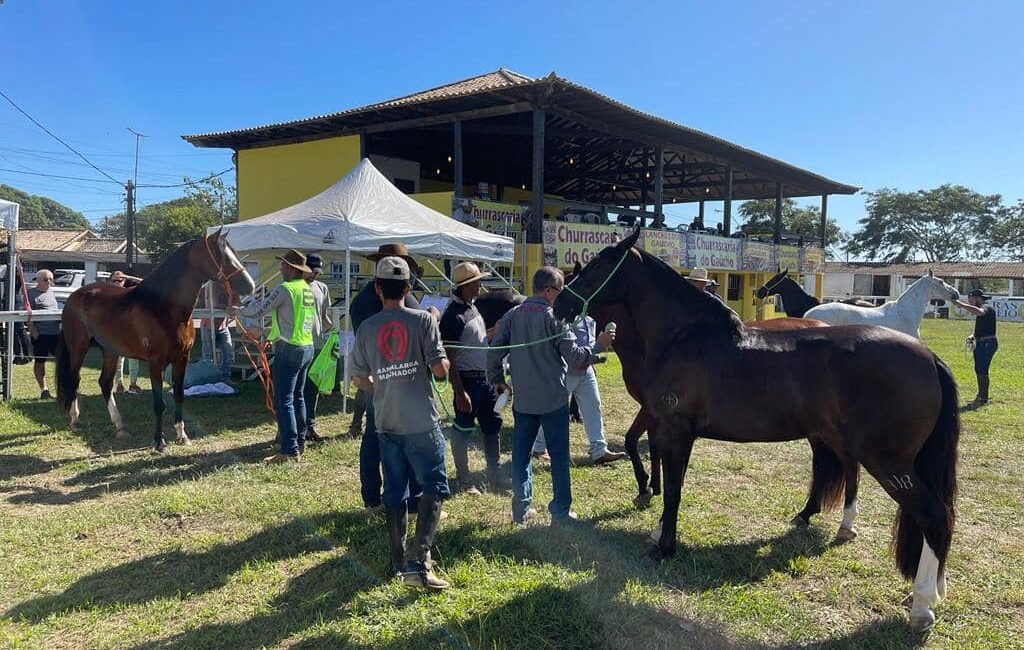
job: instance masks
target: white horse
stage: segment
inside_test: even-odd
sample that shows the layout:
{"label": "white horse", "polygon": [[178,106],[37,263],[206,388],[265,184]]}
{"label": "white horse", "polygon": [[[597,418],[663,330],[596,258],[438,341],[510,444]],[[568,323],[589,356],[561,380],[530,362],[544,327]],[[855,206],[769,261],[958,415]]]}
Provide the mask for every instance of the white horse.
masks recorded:
{"label": "white horse", "polygon": [[936,276],[929,270],[928,275],[920,278],[909,286],[895,301],[889,301],[878,307],[861,307],[837,302],[820,305],[809,310],[804,314],[804,318],[821,320],[834,326],[860,324],[883,326],[902,332],[920,339],[919,326],[930,299],[955,300],[960,298],[959,291]]}

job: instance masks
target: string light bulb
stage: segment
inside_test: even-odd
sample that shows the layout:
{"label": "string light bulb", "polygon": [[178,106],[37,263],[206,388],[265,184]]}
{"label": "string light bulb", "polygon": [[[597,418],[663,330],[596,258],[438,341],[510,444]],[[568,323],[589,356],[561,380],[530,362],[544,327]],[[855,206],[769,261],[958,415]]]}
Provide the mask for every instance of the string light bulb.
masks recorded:
{"label": "string light bulb", "polygon": [[616,185],[612,185],[612,191],[616,191],[617,190],[617,186]]}
{"label": "string light bulb", "polygon": [[441,170],[442,169],[438,168],[436,170],[436,175],[440,176],[439,175],[441,174]]}
{"label": "string light bulb", "polygon": [[447,162],[450,163],[454,162],[453,161],[453,159],[451,155],[450,154],[447,158]]}

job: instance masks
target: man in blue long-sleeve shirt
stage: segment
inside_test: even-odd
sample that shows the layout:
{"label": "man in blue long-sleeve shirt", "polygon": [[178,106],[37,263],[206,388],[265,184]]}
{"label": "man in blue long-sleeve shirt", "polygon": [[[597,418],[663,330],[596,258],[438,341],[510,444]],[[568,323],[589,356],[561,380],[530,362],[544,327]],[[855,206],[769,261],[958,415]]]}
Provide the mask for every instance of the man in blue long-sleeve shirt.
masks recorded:
{"label": "man in blue long-sleeve shirt", "polygon": [[[514,430],[512,454],[513,520],[522,524],[531,513],[532,489],[531,451],[540,427],[544,426],[551,462],[553,498],[549,506],[553,524],[577,519],[570,507],[572,502],[569,467],[567,366],[584,366],[594,362],[592,348],[578,346],[573,333],[553,317],[552,305],[564,286],[564,276],[558,268],[542,266],[533,277],[533,295],[521,305],[507,313],[498,323],[488,356],[488,378],[500,392],[508,391],[502,361],[508,356],[515,391],[513,404]],[[603,332],[596,339],[602,347],[609,348],[614,340],[614,332]]]}

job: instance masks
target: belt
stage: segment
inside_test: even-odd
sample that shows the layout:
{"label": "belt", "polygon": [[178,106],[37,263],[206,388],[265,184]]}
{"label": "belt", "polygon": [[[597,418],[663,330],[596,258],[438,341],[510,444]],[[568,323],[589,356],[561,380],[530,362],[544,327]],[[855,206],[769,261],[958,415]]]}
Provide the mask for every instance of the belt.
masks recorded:
{"label": "belt", "polygon": [[988,335],[990,336],[979,337],[975,337],[975,341],[977,342],[989,340],[994,340],[996,339],[996,335]]}
{"label": "belt", "polygon": [[460,377],[467,378],[481,378],[486,379],[486,372],[477,370],[458,370]]}

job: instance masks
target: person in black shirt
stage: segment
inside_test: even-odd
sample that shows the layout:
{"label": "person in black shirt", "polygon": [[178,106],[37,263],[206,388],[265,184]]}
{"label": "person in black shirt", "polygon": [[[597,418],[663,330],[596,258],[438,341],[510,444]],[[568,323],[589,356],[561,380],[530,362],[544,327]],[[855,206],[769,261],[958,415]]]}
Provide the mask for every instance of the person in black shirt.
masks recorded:
{"label": "person in black shirt", "polygon": [[976,316],[974,334],[968,339],[973,341],[975,374],[977,375],[978,391],[974,404],[982,404],[987,403],[989,399],[989,370],[991,362],[998,348],[998,342],[996,336],[996,314],[994,309],[984,302],[991,298],[978,289],[974,289],[968,293],[968,304],[958,300],[953,302],[961,308]]}

